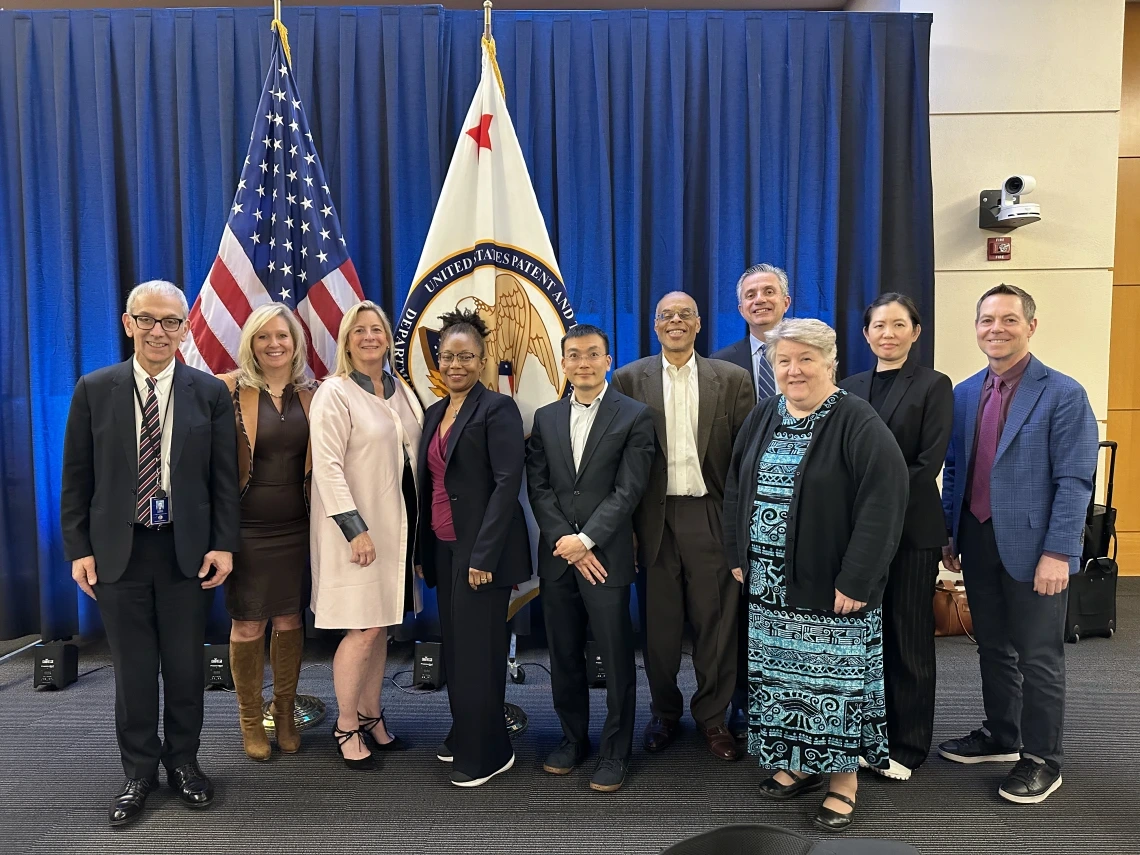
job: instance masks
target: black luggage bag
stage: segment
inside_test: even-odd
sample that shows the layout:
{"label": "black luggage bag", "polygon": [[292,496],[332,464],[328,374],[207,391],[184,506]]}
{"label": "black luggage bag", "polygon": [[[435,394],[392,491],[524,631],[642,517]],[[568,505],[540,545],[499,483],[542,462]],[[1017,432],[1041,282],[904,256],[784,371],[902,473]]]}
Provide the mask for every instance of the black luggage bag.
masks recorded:
{"label": "black luggage bag", "polygon": [[1116,510],[1112,503],[1117,443],[1113,441],[1099,442],[1100,447],[1108,449],[1108,477],[1104,504],[1096,504],[1095,471],[1093,495],[1086,515],[1085,532],[1081,563],[1082,569],[1070,578],[1069,595],[1065,629],[1065,640],[1073,643],[1092,636],[1112,637],[1116,627],[1116,597],[1118,574],[1116,555]]}

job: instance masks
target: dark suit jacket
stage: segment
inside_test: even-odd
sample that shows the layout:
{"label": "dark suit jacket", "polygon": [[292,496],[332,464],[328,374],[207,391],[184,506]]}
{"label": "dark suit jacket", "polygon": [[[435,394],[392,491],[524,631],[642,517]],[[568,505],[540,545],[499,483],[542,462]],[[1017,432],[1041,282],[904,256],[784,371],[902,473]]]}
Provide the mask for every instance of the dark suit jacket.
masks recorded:
{"label": "dark suit jacket", "polygon": [[[698,427],[696,441],[706,488],[718,507],[723,501],[725,481],[736,435],[755,402],[752,376],[741,368],[719,360],[705,359],[698,354],[696,358],[699,394]],[[648,485],[634,516],[634,524],[639,544],[639,561],[647,567],[655,561],[662,537],[667,486],[666,451],[668,447],[664,401],[662,356],[655,355],[627,364],[614,373],[612,385],[622,393],[647,405],[652,413],[655,431],[656,451]]]}
{"label": "dark suit jacket", "polygon": [[[908,466],[910,495],[900,545],[912,549],[940,548],[947,543],[946,527],[937,481],[950,439],[953,420],[953,386],[946,375],[919,364],[913,350],[893,383],[880,415],[896,438]],[[872,370],[849,376],[839,386],[865,400],[870,401]]]}
{"label": "dark suit jacket", "polygon": [[537,410],[527,448],[528,489],[531,507],[542,535],[537,559],[540,577],[558,579],[571,565],[552,554],[559,538],[582,532],[595,542],[594,553],[607,572],[605,586],[631,585],[635,576],[632,515],[646,488],[655,451],[652,417],[646,406],[620,393],[611,385],[603,395],[583,451],[579,470],[575,470],[570,439],[571,403],[569,396]]}
{"label": "dark suit jacket", "polygon": [[752,387],[755,395],[756,380],[752,355],[750,335],[746,335],[744,338],[711,354],[709,358],[724,361],[741,367],[748,371],[752,381]]}
{"label": "dark suit jacket", "polygon": [[425,581],[434,588],[443,572],[466,573],[470,567],[493,574],[491,587],[508,587],[527,581],[533,575],[528,530],[519,498],[525,462],[524,432],[520,413],[514,400],[477,383],[467,396],[449,433],[446,451],[445,486],[450,497],[455,532],[454,565],[450,568],[436,567],[436,539],[431,527],[432,477],[427,464],[427,449],[445,414],[450,399],[441,399],[426,410],[418,457],[419,530],[420,554]]}
{"label": "dark suit jacket", "polygon": [[[133,359],[81,376],[74,393],[66,426],[61,495],[61,523],[67,560],[94,555],[100,583],[117,582],[127,567],[133,546],[138,471]],[[206,552],[214,550],[237,552],[240,544],[235,417],[228,389],[221,380],[177,362],[172,382],[173,420],[170,453],[171,517],[179,570],[187,577],[197,575]]]}

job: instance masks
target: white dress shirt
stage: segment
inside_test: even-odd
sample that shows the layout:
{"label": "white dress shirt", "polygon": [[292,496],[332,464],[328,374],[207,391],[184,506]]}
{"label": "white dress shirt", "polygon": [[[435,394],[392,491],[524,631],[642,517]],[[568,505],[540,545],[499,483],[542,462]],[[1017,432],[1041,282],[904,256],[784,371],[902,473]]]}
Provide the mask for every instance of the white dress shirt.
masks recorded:
{"label": "white dress shirt", "polygon": [[687,363],[679,368],[672,365],[662,354],[663,372],[663,387],[666,421],[667,447],[667,495],[703,497],[708,492],[703,477],[696,439],[698,427],[699,395],[696,356],[694,351]]}
{"label": "white dress shirt", "polygon": [[[171,399],[173,378],[175,370],[174,359],[170,364],[155,377],[156,384],[155,393],[157,397],[158,413],[161,429],[161,480],[160,485],[169,495],[171,491],[170,470],[170,454],[174,407]],[[134,396],[134,404],[136,428],[136,457],[141,443],[142,429],[142,412],[139,405],[140,397],[144,405],[149,394],[149,390],[146,380],[150,377],[135,358],[132,365],[138,396]],[[167,506],[173,510],[173,501]]]}
{"label": "white dress shirt", "polygon": [[775,381],[774,370],[765,357],[766,344],[750,333],[749,335],[752,355],[753,377],[758,401],[762,401],[771,395],[779,394],[779,388]]}
{"label": "white dress shirt", "polygon": [[[602,390],[588,406],[577,401],[576,392],[571,398],[570,429],[570,438],[573,460],[576,473],[580,466],[582,457],[586,443],[600,407],[601,402],[608,388],[608,382],[604,382]],[[588,550],[594,548],[595,542],[589,537],[583,533],[576,534]]]}

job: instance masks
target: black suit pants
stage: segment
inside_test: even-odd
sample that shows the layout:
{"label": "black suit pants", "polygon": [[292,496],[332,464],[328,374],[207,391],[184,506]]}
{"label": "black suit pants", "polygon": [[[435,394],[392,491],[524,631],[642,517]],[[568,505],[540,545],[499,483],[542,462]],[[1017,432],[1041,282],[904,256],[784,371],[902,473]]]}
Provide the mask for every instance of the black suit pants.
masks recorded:
{"label": "black suit pants", "polygon": [[1065,693],[1064,627],[1069,588],[1053,596],[1041,596],[1033,591],[1033,583],[1016,581],[1004,568],[997,548],[992,519],[982,524],[967,509],[963,509],[959,526],[962,569],[977,641],[986,719],[984,725],[999,745],[1013,752],[1023,745],[1022,753],[1032,755],[1060,770],[1063,760],[1063,728]]}
{"label": "black suit pants", "polygon": [[636,680],[633,631],[630,610],[630,586],[591,585],[575,567],[568,567],[558,579],[542,578],[540,586],[550,657],[553,700],[566,739],[585,748],[589,745],[589,695],[585,653],[588,625],[606,670],[607,715],[601,736],[599,757],[628,762],[631,757],[636,703]]}
{"label": "black suit pants", "polygon": [[926,760],[932,742],[935,704],[936,674],[933,597],[941,553],[940,549],[911,549],[900,547],[890,567],[883,603],[885,697],[890,755],[893,760],[913,770]]}
{"label": "black suit pants", "polygon": [[[131,778],[155,778],[160,761],[169,770],[197,759],[203,716],[205,626],[214,591],[203,591],[198,577],[186,578],[178,567],[172,530],[152,531],[136,525],[131,556],[124,574],[115,583],[96,583],[95,590],[112,657],[116,686],[116,732],[125,774]],[[160,670],[163,683],[163,741],[158,736]]]}
{"label": "black suit pants", "polygon": [[453,769],[475,778],[486,777],[501,769],[514,752],[507,732],[504,711],[508,650],[507,614],[511,587],[485,587],[475,592],[469,585],[467,567],[453,572],[452,543],[436,539],[437,593],[442,636],[444,666],[453,725],[447,743],[453,754]]}

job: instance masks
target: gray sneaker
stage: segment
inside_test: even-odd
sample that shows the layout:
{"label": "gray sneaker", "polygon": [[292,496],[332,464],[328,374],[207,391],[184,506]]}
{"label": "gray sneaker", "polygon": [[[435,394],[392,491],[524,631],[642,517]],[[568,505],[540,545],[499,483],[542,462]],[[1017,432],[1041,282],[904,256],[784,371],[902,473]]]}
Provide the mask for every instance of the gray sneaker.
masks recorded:
{"label": "gray sneaker", "polygon": [[598,763],[590,783],[590,789],[600,792],[614,792],[620,789],[624,782],[627,769],[627,765],[622,761],[610,758],[601,758]]}

